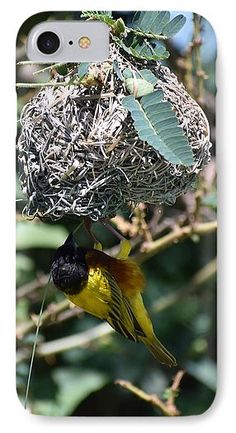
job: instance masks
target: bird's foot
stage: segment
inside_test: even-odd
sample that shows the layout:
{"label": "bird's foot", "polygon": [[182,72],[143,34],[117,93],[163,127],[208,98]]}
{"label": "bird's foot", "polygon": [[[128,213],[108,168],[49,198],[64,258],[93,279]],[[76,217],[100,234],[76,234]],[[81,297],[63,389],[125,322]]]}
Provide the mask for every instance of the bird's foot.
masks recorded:
{"label": "bird's foot", "polygon": [[127,259],[130,253],[131,249],[131,244],[129,240],[125,239],[120,241],[120,249],[117,255],[116,254],[116,258],[123,260]]}
{"label": "bird's foot", "polygon": [[99,242],[95,242],[94,247],[94,249],[99,251],[103,251],[103,248],[101,243]]}

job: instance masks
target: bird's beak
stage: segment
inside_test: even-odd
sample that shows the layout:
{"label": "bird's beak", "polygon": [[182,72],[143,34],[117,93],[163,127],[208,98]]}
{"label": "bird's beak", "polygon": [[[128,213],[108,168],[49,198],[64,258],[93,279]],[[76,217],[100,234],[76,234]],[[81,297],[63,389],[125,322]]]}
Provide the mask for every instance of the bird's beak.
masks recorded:
{"label": "bird's beak", "polygon": [[73,233],[74,232],[71,232],[64,243],[64,245],[72,245],[75,249],[77,246]]}

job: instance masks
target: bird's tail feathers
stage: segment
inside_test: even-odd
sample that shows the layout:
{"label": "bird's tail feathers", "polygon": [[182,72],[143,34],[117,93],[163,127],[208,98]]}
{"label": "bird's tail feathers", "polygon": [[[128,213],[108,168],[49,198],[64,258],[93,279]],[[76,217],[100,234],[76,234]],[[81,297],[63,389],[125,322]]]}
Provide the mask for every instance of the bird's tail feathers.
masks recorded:
{"label": "bird's tail feathers", "polygon": [[176,359],[175,358],[162,344],[155,336],[151,338],[144,337],[139,339],[145,344],[148,349],[156,359],[160,362],[164,364],[166,364],[170,367],[173,367],[177,365]]}

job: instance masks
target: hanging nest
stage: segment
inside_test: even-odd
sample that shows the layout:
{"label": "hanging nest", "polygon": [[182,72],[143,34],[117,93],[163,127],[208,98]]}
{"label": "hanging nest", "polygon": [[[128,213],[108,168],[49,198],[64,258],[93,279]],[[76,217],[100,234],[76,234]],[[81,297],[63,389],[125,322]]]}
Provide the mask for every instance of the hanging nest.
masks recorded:
{"label": "hanging nest", "polygon": [[[198,172],[210,159],[209,125],[201,108],[189,95],[183,86],[169,69],[157,63],[137,62],[119,50],[116,45],[112,45],[109,60],[103,63],[90,65],[89,72],[90,81],[69,85],[43,87],[23,108],[21,116],[21,134],[18,141],[18,154],[20,181],[24,192],[29,200],[23,212],[29,217],[49,217],[54,221],[66,215],[88,216],[94,221],[113,216],[122,208],[142,202],[154,204],[165,203],[172,206],[177,197],[193,187]],[[114,60],[120,72],[128,67],[135,70],[147,68],[153,72],[158,79],[155,89],[162,89],[165,100],[170,102],[192,149],[195,163],[190,168],[180,164],[174,165],[162,157],[157,150],[140,139],[133,125],[132,117],[122,104],[122,99],[127,93],[121,76],[115,71]]]}

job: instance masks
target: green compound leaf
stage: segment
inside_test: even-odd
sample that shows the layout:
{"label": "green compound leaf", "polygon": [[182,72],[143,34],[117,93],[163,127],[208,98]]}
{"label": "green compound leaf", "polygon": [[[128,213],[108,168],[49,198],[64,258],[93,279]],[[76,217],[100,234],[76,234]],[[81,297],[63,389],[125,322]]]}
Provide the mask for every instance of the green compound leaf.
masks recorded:
{"label": "green compound leaf", "polygon": [[149,60],[163,60],[168,58],[170,54],[166,49],[164,46],[157,42],[156,42],[155,46],[148,41],[147,40],[143,40],[141,44],[136,44],[136,45],[134,49],[131,45],[130,50],[130,51],[133,56],[137,58]]}
{"label": "green compound leaf", "polygon": [[141,59],[158,61],[159,60],[164,60],[168,58],[170,54],[162,44],[158,41],[155,42],[155,44],[141,37],[136,37],[136,36],[132,38],[132,45],[127,44],[127,39],[122,40],[117,38],[116,39],[117,44],[120,45],[123,50],[134,57]]}
{"label": "green compound leaf", "polygon": [[125,68],[122,72],[124,79],[133,78],[139,79],[140,78],[147,81],[153,85],[154,86],[156,85],[158,80],[156,76],[153,74],[151,70],[147,69],[140,69],[142,70],[135,71],[130,68]]}
{"label": "green compound leaf", "polygon": [[154,91],[154,86],[150,83],[144,79],[128,78],[125,81],[125,85],[128,92],[136,97],[140,97],[148,94]]}
{"label": "green compound leaf", "polygon": [[98,20],[104,22],[108,25],[113,25],[115,21],[112,17],[112,15],[111,11],[83,11],[81,14],[81,18],[84,18],[88,20]]}
{"label": "green compound leaf", "polygon": [[142,77],[142,78],[146,80],[154,86],[156,85],[158,80],[156,76],[148,69],[143,69],[138,71],[139,73]]}
{"label": "green compound leaf", "polygon": [[118,36],[125,32],[125,25],[123,20],[121,19],[123,18],[118,18],[114,23],[112,27],[113,33]]}
{"label": "green compound leaf", "polygon": [[130,69],[131,68],[125,68],[122,73],[123,76],[125,81],[125,86],[128,92],[138,98],[153,92],[154,91],[154,87],[158,81],[154,74],[148,69],[143,69],[139,71],[135,71]]}
{"label": "green compound leaf", "polygon": [[133,18],[132,23],[132,28],[145,36],[152,37],[153,39],[166,38],[170,37],[174,35],[182,28],[186,21],[186,18],[182,15],[177,15],[174,19],[170,20],[170,12],[166,11],[148,11],[144,12],[136,12]]}
{"label": "green compound leaf", "polygon": [[171,37],[178,33],[184,25],[186,21],[186,19],[183,15],[179,15],[174,18],[167,24],[166,24],[162,30],[163,34],[168,37]]}
{"label": "green compound leaf", "polygon": [[143,97],[138,101],[132,96],[124,97],[122,102],[124,107],[131,113],[132,118],[134,121],[134,126],[138,133],[140,139],[152,146],[167,160],[173,164],[181,164],[185,166],[191,166],[194,162],[192,150],[188,142],[187,138],[183,133],[182,129],[179,125],[176,115],[172,108],[171,104],[167,101],[163,101],[164,97],[162,90],[158,90]]}

